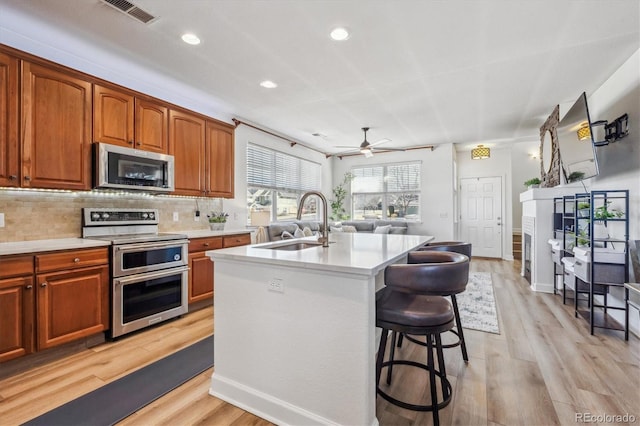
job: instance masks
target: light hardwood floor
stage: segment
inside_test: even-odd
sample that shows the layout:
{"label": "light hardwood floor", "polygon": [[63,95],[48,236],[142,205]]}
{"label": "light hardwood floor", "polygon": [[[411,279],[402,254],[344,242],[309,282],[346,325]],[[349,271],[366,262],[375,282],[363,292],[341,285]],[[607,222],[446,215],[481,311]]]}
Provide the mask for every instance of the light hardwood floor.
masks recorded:
{"label": "light hardwood floor", "polygon": [[[491,272],[499,314],[501,335],[465,330],[470,358],[468,365],[463,362],[458,348],[445,350],[447,373],[453,387],[452,403],[440,412],[441,425],[533,425],[576,424],[576,413],[589,413],[593,415],[633,415],[640,424],[640,342],[635,336],[627,343],[620,332],[596,330],[596,335],[590,337],[586,321],[574,317],[569,305],[563,306],[560,296],[532,293],[519,275],[519,263],[474,258],[471,270]],[[212,334],[213,308],[206,308],[179,319],[114,342],[109,342],[56,359],[53,355],[37,363],[11,362],[0,366],[0,425],[17,425]],[[121,422],[125,425],[269,425],[266,421],[209,395],[208,390],[212,370],[208,370]],[[427,401],[425,377],[408,368],[396,367],[392,384],[394,395],[416,402]],[[381,425],[432,425],[431,412],[419,413],[397,408],[378,397],[377,415]],[[424,348],[406,342],[397,354],[417,360],[424,356]]]}

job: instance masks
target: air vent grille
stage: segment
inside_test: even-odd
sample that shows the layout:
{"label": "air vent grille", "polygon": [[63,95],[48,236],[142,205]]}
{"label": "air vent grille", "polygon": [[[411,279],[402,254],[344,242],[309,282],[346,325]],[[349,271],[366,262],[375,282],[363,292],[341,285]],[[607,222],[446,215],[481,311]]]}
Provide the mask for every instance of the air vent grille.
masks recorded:
{"label": "air vent grille", "polygon": [[143,23],[147,24],[156,19],[156,17],[147,12],[128,1],[124,0],[100,0],[103,2],[115,8],[133,18]]}

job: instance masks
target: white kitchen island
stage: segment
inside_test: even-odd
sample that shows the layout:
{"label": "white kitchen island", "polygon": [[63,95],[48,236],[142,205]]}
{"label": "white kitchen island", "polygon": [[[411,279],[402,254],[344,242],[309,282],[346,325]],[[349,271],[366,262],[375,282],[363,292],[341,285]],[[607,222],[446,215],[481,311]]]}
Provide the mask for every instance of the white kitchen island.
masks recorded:
{"label": "white kitchen island", "polygon": [[276,245],[290,244],[292,240],[206,252],[215,261],[214,364],[210,394],[277,424],[304,425],[325,424],[378,425],[375,413],[375,361],[376,341],[375,314],[375,290],[382,286],[384,269],[388,265],[405,259],[406,253],[434,238],[429,236],[355,233],[331,233],[329,249],[318,246],[295,251],[268,249]]}

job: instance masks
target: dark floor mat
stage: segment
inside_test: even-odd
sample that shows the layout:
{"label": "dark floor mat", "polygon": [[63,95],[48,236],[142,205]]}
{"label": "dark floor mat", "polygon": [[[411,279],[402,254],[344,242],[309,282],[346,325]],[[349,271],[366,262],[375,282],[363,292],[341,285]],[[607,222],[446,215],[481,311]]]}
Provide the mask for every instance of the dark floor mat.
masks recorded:
{"label": "dark floor mat", "polygon": [[112,425],[123,419],[194,377],[200,373],[213,366],[213,335],[147,366],[50,411],[25,423],[24,425],[63,426],[81,425],[86,426],[101,426]]}

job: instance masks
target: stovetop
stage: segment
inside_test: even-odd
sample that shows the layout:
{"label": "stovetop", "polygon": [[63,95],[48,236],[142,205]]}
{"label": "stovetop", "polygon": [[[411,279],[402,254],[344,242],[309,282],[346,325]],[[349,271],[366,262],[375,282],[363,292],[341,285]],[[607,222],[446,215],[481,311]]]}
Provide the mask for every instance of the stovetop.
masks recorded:
{"label": "stovetop", "polygon": [[109,235],[87,236],[84,238],[95,239],[105,241],[111,241],[113,245],[127,244],[131,244],[147,242],[172,241],[179,240],[184,240],[188,239],[188,236],[183,234],[161,233],[141,233],[139,234],[125,234]]}

